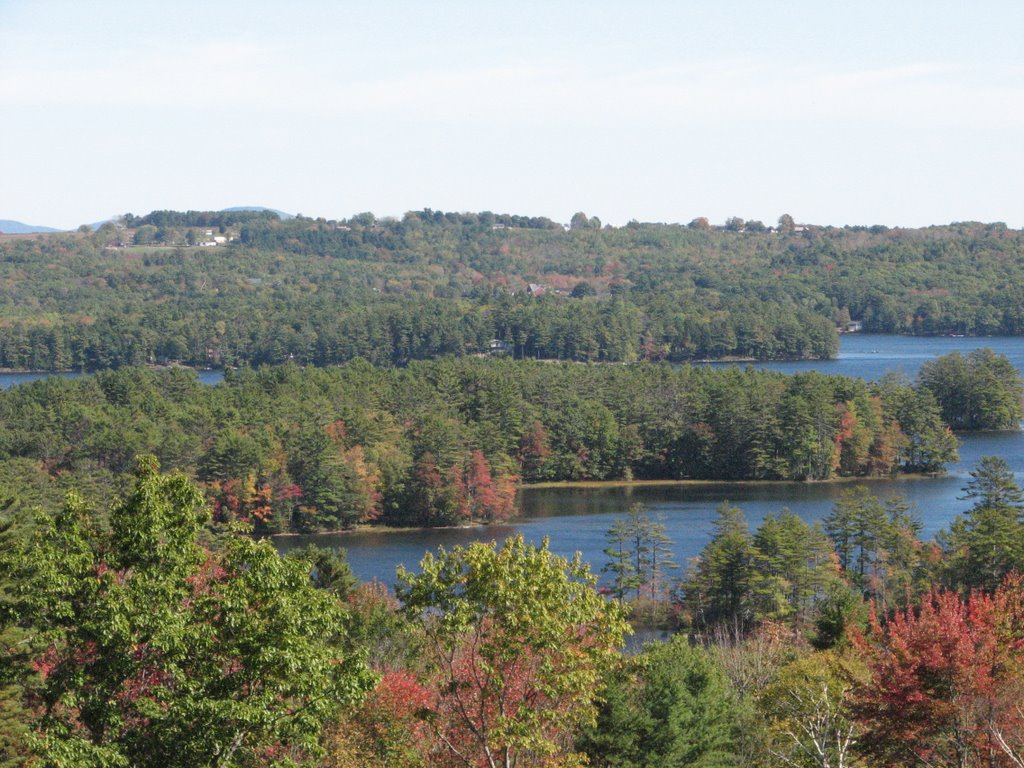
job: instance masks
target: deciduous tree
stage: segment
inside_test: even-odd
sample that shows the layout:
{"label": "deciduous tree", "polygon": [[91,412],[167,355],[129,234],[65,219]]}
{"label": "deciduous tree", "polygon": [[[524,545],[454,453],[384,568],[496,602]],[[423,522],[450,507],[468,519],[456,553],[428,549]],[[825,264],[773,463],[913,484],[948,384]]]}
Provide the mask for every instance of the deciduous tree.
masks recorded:
{"label": "deciduous tree", "polygon": [[870,680],[857,689],[854,709],[865,730],[862,745],[864,752],[888,765],[950,765],[962,768],[1014,765],[1011,755],[1002,748],[996,734],[1016,734],[1024,725],[1017,707],[1024,656],[1024,593],[1019,577],[1007,580],[991,596],[977,591],[964,599],[954,591],[933,592],[916,608],[908,608],[891,615],[884,624],[873,614],[867,634],[855,631],[851,634],[870,671]]}
{"label": "deciduous tree", "polygon": [[39,709],[35,747],[46,765],[69,768],[90,765],[238,766],[289,758],[300,761],[316,752],[322,724],[344,704],[356,702],[372,681],[364,664],[345,641],[346,614],[336,598],[309,585],[307,563],[280,558],[267,542],[258,543],[246,536],[229,536],[215,552],[202,548],[196,541],[207,514],[200,492],[183,475],[159,475],[154,459],[139,459],[134,487],[111,508],[109,534],[95,527],[92,513],[73,495],[56,519],[42,521],[27,553],[35,565],[31,580],[21,588],[28,597],[19,610],[19,622],[43,639],[46,650],[32,661],[41,678],[29,694]]}
{"label": "deciduous tree", "polygon": [[598,684],[606,667],[614,658],[627,626],[617,605],[607,602],[594,591],[595,581],[578,557],[569,562],[550,553],[546,541],[539,549],[514,536],[501,546],[480,544],[424,557],[419,575],[399,569],[397,591],[408,615],[421,626],[427,638],[426,651],[433,668],[432,687],[437,699],[422,713],[449,758],[468,766],[484,765],[490,768],[532,765],[571,751],[570,736],[577,726],[594,720]]}

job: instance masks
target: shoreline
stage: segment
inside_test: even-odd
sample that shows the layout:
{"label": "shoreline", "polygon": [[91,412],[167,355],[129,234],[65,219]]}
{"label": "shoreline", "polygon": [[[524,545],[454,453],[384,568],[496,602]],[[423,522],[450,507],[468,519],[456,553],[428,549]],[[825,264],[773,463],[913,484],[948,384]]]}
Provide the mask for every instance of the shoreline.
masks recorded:
{"label": "shoreline", "polygon": [[[560,481],[520,485],[517,489],[517,493],[522,491],[560,489],[598,489],[649,487],[725,486],[746,485],[768,486],[775,485],[822,485],[861,482],[905,480],[912,481],[932,480],[945,476],[949,473],[906,473],[890,476],[858,477],[839,477],[816,481],[784,480],[623,480],[588,481]],[[427,531],[470,530],[514,525],[519,521],[532,518],[513,517],[503,522],[485,523],[471,523],[460,525],[438,526],[396,526],[360,524],[352,528],[318,531],[306,533],[286,532],[271,534],[261,537],[270,540],[293,538],[305,536],[342,535],[369,533],[410,533]]]}
{"label": "shoreline", "polygon": [[905,480],[927,480],[947,476],[947,472],[935,473],[901,473],[883,476],[866,476],[834,477],[822,480],[719,479],[665,479],[553,481],[520,485],[517,490],[569,488],[585,488],[604,489],[617,487],[670,486],[715,486],[738,485],[801,485],[840,484],[852,482],[894,481]]}
{"label": "shoreline", "polygon": [[291,532],[284,532],[266,535],[260,538],[271,540],[293,538],[308,536],[341,535],[382,532],[387,533],[410,533],[426,531],[467,530],[479,529],[512,524],[512,520],[502,523],[472,523],[461,525],[437,526],[396,526],[360,524],[348,529],[339,529],[319,531],[305,533]]}
{"label": "shoreline", "polygon": [[[834,356],[824,357],[804,357],[762,358],[739,355],[728,355],[710,358],[689,358],[677,361],[657,360],[619,361],[614,362],[561,360],[556,358],[540,358],[536,361],[548,363],[573,362],[585,364],[632,365],[644,363],[658,364],[665,361],[672,365],[700,365],[730,363],[770,364],[775,363],[833,362],[841,359],[838,353]],[[858,332],[840,335],[849,336],[912,339],[929,339],[944,338],[967,339],[1024,339],[1024,335],[965,335],[945,333],[919,334],[875,333]],[[71,374],[88,375],[115,369],[105,368],[85,370],[73,369],[48,370],[44,369],[27,369],[0,367],[0,375],[60,375]],[[149,363],[140,366],[120,366],[126,368],[139,367],[151,370],[162,370],[178,368],[199,372],[224,371],[238,366],[217,367],[213,366],[200,367],[181,364],[169,364],[161,365]],[[320,366],[306,363],[300,367],[326,368],[345,365],[348,361]],[[518,360],[536,360],[529,357],[513,359]]]}
{"label": "shoreline", "polygon": [[[554,364],[563,363],[571,363],[583,365],[629,365],[648,364],[657,365],[663,363],[680,366],[694,365],[750,363],[764,363],[830,362],[838,360],[838,356],[829,357],[759,358],[743,356],[726,356],[718,358],[691,358],[675,361],[661,360],[613,361],[588,361],[551,358],[510,358],[517,362],[524,361]],[[23,369],[0,367],[0,375],[35,375],[39,376],[90,375],[123,368],[141,368],[154,371],[176,369],[189,370],[197,372],[224,372],[230,368],[222,367],[197,367],[181,364],[171,365],[145,364],[140,366],[125,365],[118,368],[39,370],[41,369]],[[300,367],[321,369],[344,366],[352,361],[343,361],[324,365],[300,364]]]}

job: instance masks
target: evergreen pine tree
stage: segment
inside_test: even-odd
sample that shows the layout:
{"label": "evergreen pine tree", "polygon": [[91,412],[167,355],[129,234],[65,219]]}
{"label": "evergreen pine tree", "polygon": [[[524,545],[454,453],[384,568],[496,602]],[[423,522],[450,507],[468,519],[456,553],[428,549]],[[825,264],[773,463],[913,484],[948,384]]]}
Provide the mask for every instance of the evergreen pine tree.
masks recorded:
{"label": "evergreen pine tree", "polygon": [[605,535],[608,546],[602,551],[610,559],[602,568],[602,573],[612,574],[613,584],[610,592],[621,602],[625,600],[631,590],[639,589],[639,580],[634,563],[632,550],[629,543],[631,539],[626,520],[616,519]]}
{"label": "evergreen pine tree", "polygon": [[975,504],[966,515],[954,520],[948,532],[940,533],[939,540],[947,556],[946,581],[949,586],[965,590],[978,589],[993,591],[1009,572],[1024,568],[1024,522],[1021,517],[1024,506],[1024,496],[1006,462],[998,457],[988,456],[982,458],[964,489],[964,500],[975,499]]}
{"label": "evergreen pine tree", "polygon": [[734,751],[740,735],[740,709],[730,691],[725,677],[702,647],[690,645],[685,636],[676,635],[671,641],[653,646],[642,655],[626,660],[609,676],[595,725],[586,728],[577,746],[588,755],[591,765],[601,768],[628,766],[635,768],[725,768],[739,763]]}
{"label": "evergreen pine tree", "polygon": [[697,559],[684,585],[685,601],[692,614],[694,624],[703,627],[727,624],[739,629],[744,628],[753,618],[750,596],[755,552],[751,535],[742,511],[724,501],[718,508],[712,537]]}
{"label": "evergreen pine tree", "polygon": [[621,602],[632,590],[638,599],[646,586],[649,596],[654,598],[668,571],[678,568],[673,559],[672,540],[667,536],[665,525],[652,517],[647,507],[640,502],[631,506],[625,518],[617,519],[605,534],[609,546],[602,551],[610,558],[601,572],[613,574],[614,583],[611,591]]}

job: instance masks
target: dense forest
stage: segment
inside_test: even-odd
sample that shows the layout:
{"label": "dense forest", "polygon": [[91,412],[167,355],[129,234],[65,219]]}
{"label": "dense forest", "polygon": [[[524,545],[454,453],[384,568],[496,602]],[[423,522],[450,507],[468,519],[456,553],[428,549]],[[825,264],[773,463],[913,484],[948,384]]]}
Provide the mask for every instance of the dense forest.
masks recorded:
{"label": "dense forest", "polygon": [[808,373],[791,376],[749,368],[676,367],[668,364],[590,365],[481,358],[453,358],[413,363],[403,368],[375,367],[363,360],[328,368],[282,366],[229,372],[220,386],[200,385],[193,370],[125,368],[72,379],[52,377],[0,392],[0,483],[33,500],[54,503],[71,487],[100,502],[112,494],[138,454],[154,453],[165,467],[179,469],[200,482],[220,523],[242,520],[265,532],[333,530],[364,523],[430,526],[505,520],[512,514],[518,482],[651,479],[808,480],[940,471],[956,456],[957,440],[941,417],[952,401],[970,399],[987,426],[1015,426],[1020,417],[1020,380],[1014,375],[991,387],[992,371],[1004,371],[1005,359],[987,352],[936,360],[936,366],[967,359],[978,372],[974,379],[930,373],[918,385],[894,376],[872,384],[857,379]]}
{"label": "dense forest", "polygon": [[[125,491],[102,515],[73,493],[61,507],[28,514],[16,499],[7,501],[0,534],[0,754],[4,766],[175,766],[367,768],[638,766],[869,768],[948,764],[966,768],[1015,768],[1024,757],[1024,548],[1024,496],[1002,460],[985,457],[963,489],[973,505],[934,542],[920,542],[915,511],[895,497],[884,504],[862,487],[847,490],[820,527],[786,512],[769,516],[752,533],[738,508],[721,506],[710,542],[680,578],[675,577],[663,526],[640,506],[608,530],[612,593],[602,596],[588,567],[517,539],[427,554],[414,573],[399,569],[395,595],[376,584],[357,584],[339,554],[310,548],[283,557],[238,526],[212,534],[202,492],[183,474],[162,474],[153,456],[136,459]],[[628,618],[675,632],[668,640],[623,653]]]}
{"label": "dense forest", "polygon": [[837,352],[836,328],[854,319],[868,332],[926,334],[1019,334],[1024,332],[1024,235],[999,224],[962,223],[923,229],[797,226],[786,216],[773,228],[736,219],[719,228],[697,219],[689,225],[631,223],[618,229],[577,214],[568,230],[544,218],[489,214],[454,214],[424,210],[393,221],[363,214],[341,221],[298,217],[284,221],[267,212],[157,212],[128,216],[93,233],[0,237],[0,366],[18,369],[85,370],[174,361],[200,367],[273,363],[334,364],[359,357],[387,366],[445,355],[492,354],[581,361],[687,360],[735,356],[763,359],[825,358]]}

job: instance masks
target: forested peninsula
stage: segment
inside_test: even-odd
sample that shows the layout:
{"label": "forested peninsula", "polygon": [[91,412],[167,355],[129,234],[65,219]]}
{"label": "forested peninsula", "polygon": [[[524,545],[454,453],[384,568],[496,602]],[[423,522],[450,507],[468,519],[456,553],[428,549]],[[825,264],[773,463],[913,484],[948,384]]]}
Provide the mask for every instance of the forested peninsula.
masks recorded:
{"label": "forested peninsula", "polygon": [[[956,456],[957,440],[942,418],[942,403],[926,385],[891,376],[877,383],[813,372],[791,376],[760,370],[643,364],[627,366],[586,365],[472,357],[415,362],[401,368],[374,366],[362,360],[327,369],[289,365],[228,372],[222,385],[203,385],[191,370],[126,368],[73,379],[53,377],[0,392],[0,482],[28,501],[58,503],[62,491],[70,487],[105,502],[140,454],[154,454],[165,468],[182,470],[200,483],[219,523],[247,522],[263,533],[333,530],[363,523],[430,526],[502,521],[511,515],[518,482],[652,479],[759,480],[814,480],[939,471]],[[992,419],[1020,419],[1020,381],[1011,377],[999,391],[982,391],[957,378],[944,396],[973,397],[978,413]],[[1006,362],[990,354],[968,358],[980,381]],[[932,384],[949,378],[934,374]]]}
{"label": "forested peninsula", "polygon": [[381,366],[439,357],[483,354],[578,361],[694,360],[729,357],[771,360],[832,357],[837,351],[837,329],[900,334],[1022,334],[1024,321],[1024,234],[1000,224],[967,222],[917,229],[799,225],[784,215],[775,227],[735,218],[717,227],[700,218],[687,225],[631,222],[623,227],[604,226],[594,217],[576,214],[568,228],[542,217],[423,210],[390,220],[366,214],[335,220],[299,216],[285,221],[269,211],[191,212],[158,211],[74,233],[0,237],[0,367],[21,370],[96,370],[122,366],[178,362],[197,367],[298,363],[324,366],[361,358]]}

